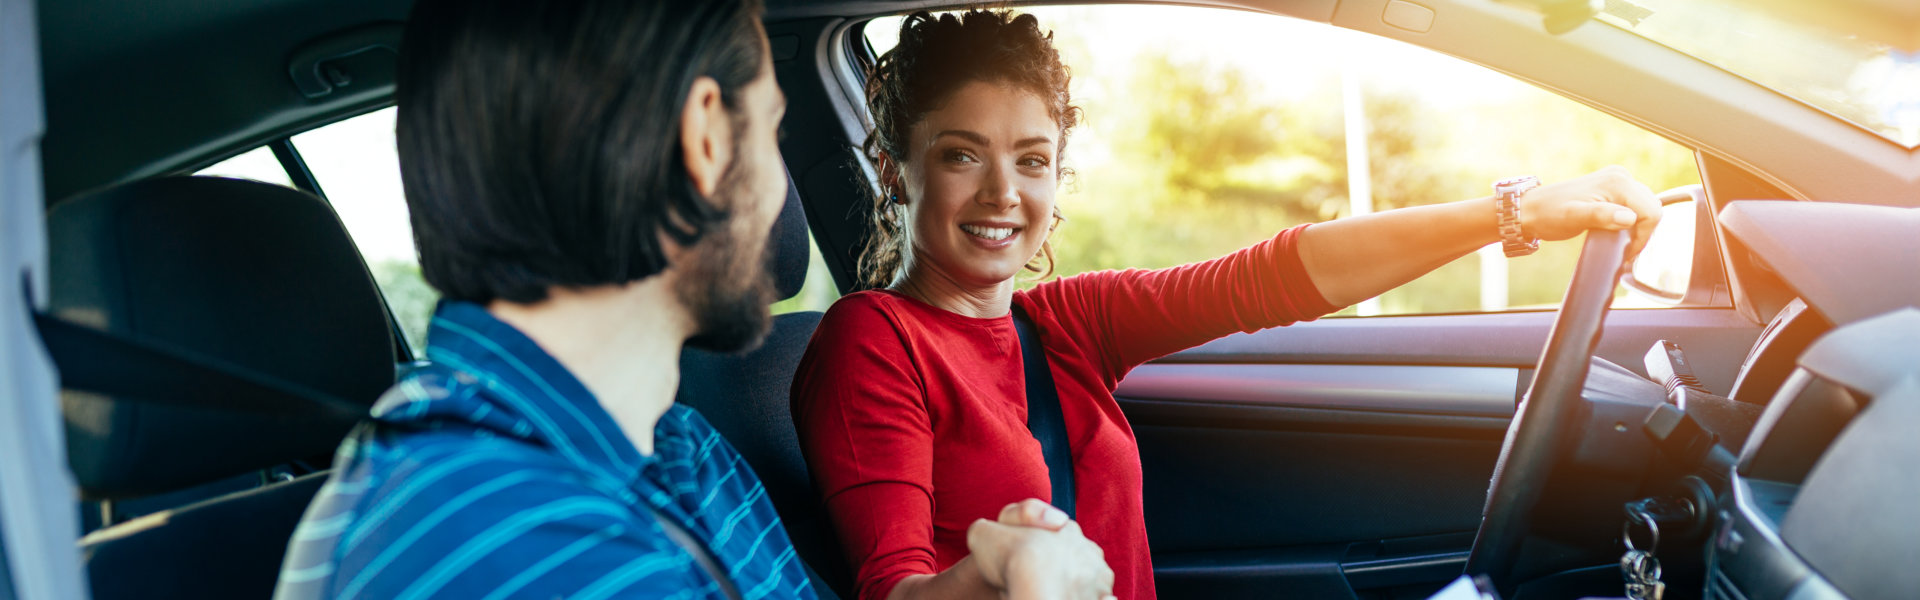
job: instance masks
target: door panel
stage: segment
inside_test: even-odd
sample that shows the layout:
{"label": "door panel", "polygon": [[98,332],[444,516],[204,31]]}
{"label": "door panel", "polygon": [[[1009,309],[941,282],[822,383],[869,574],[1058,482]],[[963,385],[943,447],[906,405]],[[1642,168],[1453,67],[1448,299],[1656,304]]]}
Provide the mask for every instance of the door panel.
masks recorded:
{"label": "door panel", "polygon": [[[1460,573],[1504,433],[1556,314],[1540,312],[1329,319],[1227,338],[1139,367],[1115,391],[1138,439],[1145,476],[1145,506],[1158,583],[1163,597],[1422,598]],[[1610,315],[1598,353],[1639,373],[1645,351],[1658,339],[1680,342],[1709,388],[1725,392],[1760,327],[1728,309],[1617,310]]]}
{"label": "door panel", "polygon": [[[1458,438],[1330,432],[1237,430],[1147,426],[1137,428],[1148,478],[1146,498],[1150,539],[1156,554],[1352,542],[1470,531],[1478,524],[1478,512],[1503,433],[1480,429]],[[1188,510],[1161,510],[1179,506]]]}
{"label": "door panel", "polygon": [[[1552,311],[1325,319],[1247,334],[1237,334],[1161,359],[1156,363],[1256,363],[1493,366],[1531,369],[1539,356],[1556,313]],[[1680,343],[1694,363],[1696,374],[1709,389],[1723,394],[1730,389],[1740,363],[1757,336],[1761,326],[1729,308],[1614,310],[1608,316],[1597,355],[1644,375],[1643,357],[1653,342],[1662,339]]]}
{"label": "door panel", "polygon": [[1515,389],[1521,369],[1501,367],[1456,367],[1424,366],[1171,363],[1143,365],[1130,373],[1116,394],[1124,398],[1143,400],[1177,400],[1203,398],[1239,406],[1332,409],[1373,412],[1473,416],[1506,418],[1512,415],[1516,398]]}

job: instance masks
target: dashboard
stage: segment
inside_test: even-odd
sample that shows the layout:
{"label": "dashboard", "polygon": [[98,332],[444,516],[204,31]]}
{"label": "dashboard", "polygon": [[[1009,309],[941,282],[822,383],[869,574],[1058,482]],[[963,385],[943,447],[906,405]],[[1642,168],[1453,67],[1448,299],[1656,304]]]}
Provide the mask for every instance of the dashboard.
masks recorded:
{"label": "dashboard", "polygon": [[1741,368],[1732,397],[1766,405],[1745,441],[1714,510],[1716,524],[1707,548],[1706,597],[1719,599],[1912,598],[1920,586],[1920,366],[1920,294],[1908,288],[1920,268],[1920,253],[1902,249],[1913,238],[1905,222],[1920,219],[1913,209],[1788,202],[1741,202],[1729,207],[1720,220],[1801,295],[1771,322]]}

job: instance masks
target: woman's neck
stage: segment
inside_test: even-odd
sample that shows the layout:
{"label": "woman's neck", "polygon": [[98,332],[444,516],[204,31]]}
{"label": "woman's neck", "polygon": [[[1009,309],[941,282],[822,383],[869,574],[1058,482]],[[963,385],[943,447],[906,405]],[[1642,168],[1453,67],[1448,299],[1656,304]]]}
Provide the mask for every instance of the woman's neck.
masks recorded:
{"label": "woman's neck", "polygon": [[1008,314],[1015,285],[1012,279],[986,286],[968,285],[936,269],[925,267],[926,261],[915,261],[908,268],[907,274],[890,288],[931,306],[964,316],[976,318],[996,318]]}

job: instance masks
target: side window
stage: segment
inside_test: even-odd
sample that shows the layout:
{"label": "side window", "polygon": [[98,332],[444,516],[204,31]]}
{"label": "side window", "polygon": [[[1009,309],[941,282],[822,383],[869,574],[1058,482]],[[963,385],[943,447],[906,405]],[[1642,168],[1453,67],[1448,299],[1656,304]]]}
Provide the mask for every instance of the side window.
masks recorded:
{"label": "side window", "polygon": [[395,108],[386,108],[295,135],[290,140],[355,242],[416,356],[424,356],[426,332],[438,295],[421,277],[400,175],[395,138]]}
{"label": "side window", "polygon": [[[424,356],[427,327],[439,295],[422,278],[413,238],[400,174],[395,137],[395,109],[388,108],[341,121],[292,136],[292,144],[354,240],[416,356]],[[244,178],[293,187],[287,173],[269,149],[261,147],[209,167],[195,174]],[[807,281],[795,297],[773,305],[774,313],[826,309],[839,295],[817,245],[812,247]]]}
{"label": "side window", "polygon": [[794,297],[777,302],[771,308],[772,314],[779,314],[802,311],[825,311],[841,295],[826,264],[816,239],[809,233],[809,261],[807,274],[804,284]]}
{"label": "side window", "polygon": [[268,147],[263,146],[232,157],[197,171],[194,175],[213,176],[253,180],[288,187],[295,187],[286,170]]}
{"label": "side window", "polygon": [[[426,328],[439,295],[421,278],[399,174],[394,129],[395,109],[387,108],[294,135],[290,140],[295,151],[311,173],[365,260],[415,356],[424,356]],[[288,172],[269,147],[259,147],[202,169],[193,174],[247,179],[296,188]]]}
{"label": "side window", "polygon": [[[1619,119],[1483,67],[1396,41],[1285,17],[1206,7],[1124,6],[1025,7],[1049,30],[1072,74],[1072,96],[1085,112],[1062,161],[1072,172],[1059,197],[1066,220],[1056,238],[1059,275],[1128,267],[1157,268],[1209,259],[1264,240],[1286,227],[1399,207],[1489,196],[1493,180],[1528,173],[1554,182],[1620,163],[1655,190],[1700,182],[1691,150]],[[1339,313],[1364,316],[1552,308],[1563,296],[1582,244],[1574,240],[1546,245],[1534,256],[1508,260],[1495,247],[1453,262],[1416,281]],[[882,18],[866,25],[867,40],[877,54],[896,44],[900,18]],[[1348,139],[1365,140],[1350,153]]]}

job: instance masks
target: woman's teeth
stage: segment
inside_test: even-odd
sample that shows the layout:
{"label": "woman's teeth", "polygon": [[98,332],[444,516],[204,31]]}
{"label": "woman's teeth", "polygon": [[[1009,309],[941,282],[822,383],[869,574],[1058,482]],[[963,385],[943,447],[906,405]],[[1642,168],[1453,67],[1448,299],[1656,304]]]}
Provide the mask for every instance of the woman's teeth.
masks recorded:
{"label": "woman's teeth", "polygon": [[1015,230],[1012,228],[1005,228],[983,227],[971,225],[959,225],[962,230],[972,235],[986,239],[995,241],[1002,240],[1012,235]]}

